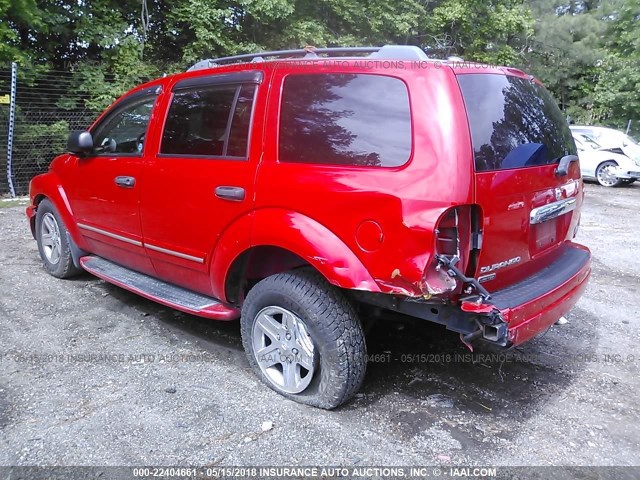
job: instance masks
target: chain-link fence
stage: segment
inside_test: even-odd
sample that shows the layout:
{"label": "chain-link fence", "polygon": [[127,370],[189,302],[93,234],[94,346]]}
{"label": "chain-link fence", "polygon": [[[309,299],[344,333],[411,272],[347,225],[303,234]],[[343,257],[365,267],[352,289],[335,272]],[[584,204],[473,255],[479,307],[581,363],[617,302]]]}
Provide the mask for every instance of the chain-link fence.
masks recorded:
{"label": "chain-link fence", "polygon": [[84,80],[71,71],[52,71],[40,72],[36,69],[30,70],[17,68],[15,79],[16,84],[15,107],[15,123],[13,127],[13,143],[11,152],[8,151],[10,124],[12,70],[10,65],[0,67],[0,165],[7,167],[0,170],[0,196],[14,194],[18,196],[27,194],[30,179],[37,175],[46,171],[52,159],[65,151],[68,131],[87,128],[99,113],[99,109],[90,107],[94,103],[95,96],[85,88],[80,88]]}
{"label": "chain-link fence", "polygon": [[[8,142],[9,114],[10,89],[11,91],[11,70],[2,69],[0,72],[0,165],[6,165],[7,160]],[[4,194],[10,193],[7,178],[7,170],[0,170],[0,197]]]}

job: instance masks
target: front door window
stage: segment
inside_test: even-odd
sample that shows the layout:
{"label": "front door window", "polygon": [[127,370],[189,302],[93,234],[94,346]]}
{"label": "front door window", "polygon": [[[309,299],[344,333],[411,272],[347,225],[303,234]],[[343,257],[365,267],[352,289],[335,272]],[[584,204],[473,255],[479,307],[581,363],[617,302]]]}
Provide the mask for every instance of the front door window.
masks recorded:
{"label": "front door window", "polygon": [[94,129],[93,138],[97,154],[122,155],[141,155],[143,149],[146,132],[152,110],[155,102],[156,95],[139,98],[127,103],[112,113]]}

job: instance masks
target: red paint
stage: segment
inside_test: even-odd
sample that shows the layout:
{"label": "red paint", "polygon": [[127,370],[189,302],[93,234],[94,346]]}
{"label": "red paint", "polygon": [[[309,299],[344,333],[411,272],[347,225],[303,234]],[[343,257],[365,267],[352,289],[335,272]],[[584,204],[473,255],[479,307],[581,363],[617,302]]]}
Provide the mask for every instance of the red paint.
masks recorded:
{"label": "red paint", "polygon": [[477,314],[486,313],[490,313],[494,311],[495,307],[490,304],[470,302],[468,301],[461,301],[461,308],[464,312],[479,313]]}
{"label": "red paint", "polygon": [[[591,262],[587,262],[581,270],[563,284],[530,302],[502,312],[504,318],[509,324],[509,337],[514,346],[523,343],[550,327],[562,316],[566,314],[576,303],[586,288],[591,271]],[[587,250],[587,248],[573,243],[573,246]]]}
{"label": "red paint", "polygon": [[382,229],[378,223],[373,220],[364,220],[358,227],[356,233],[356,239],[359,247],[364,251],[373,252],[381,247],[384,239],[384,234]]}
{"label": "red paint", "polygon": [[[554,165],[475,174],[468,122],[456,73],[495,73],[531,78],[519,70],[433,63],[433,68],[414,68],[406,61],[403,68],[372,70],[347,59],[327,66],[321,62],[305,69],[285,61],[236,65],[186,73],[159,79],[129,93],[156,85],[162,87],[148,127],[143,156],[138,158],[106,157],[81,158],[65,153],[53,161],[49,172],[32,180],[30,218],[39,199],[47,196],[55,205],[76,244],[86,252],[101,255],[126,266],[227,302],[226,284],[233,262],[251,247],[274,246],[293,253],[318,270],[330,283],[343,288],[421,297],[425,272],[434,262],[436,224],[448,209],[459,206],[463,246],[469,249],[469,205],[478,204],[485,236],[476,271],[465,270],[467,275],[480,276],[479,267],[519,256],[522,261],[501,271],[497,278],[484,284],[491,292],[521,279],[553,261],[553,250],[572,239],[580,208],[554,224],[557,242],[540,246],[536,237],[550,234],[527,228],[530,209],[547,203],[555,188],[577,179],[576,199],[582,204],[582,189],[578,164],[572,164],[569,176],[559,180],[553,175]],[[412,155],[402,167],[386,168],[278,163],[278,131],[282,86],[287,74],[318,72],[379,74],[400,78],[408,87],[412,117]],[[248,69],[263,71],[263,80],[257,88],[248,161],[158,156],[161,137],[174,83],[183,79]],[[544,328],[558,312],[565,312],[579,297],[588,275],[579,276],[562,289],[516,311],[507,312],[516,344]],[[215,197],[214,190],[219,185],[240,186],[247,192],[244,201],[233,202]],[[77,227],[79,222],[143,244],[138,246]],[[114,176],[133,175],[138,181],[133,189],[121,189],[113,183]],[[238,311],[232,308],[223,312],[190,312],[212,318],[232,318]],[[201,260],[194,261],[152,249],[147,244]],[[514,202],[522,202],[522,208],[508,210]],[[463,257],[461,266],[465,267],[469,259]]]}

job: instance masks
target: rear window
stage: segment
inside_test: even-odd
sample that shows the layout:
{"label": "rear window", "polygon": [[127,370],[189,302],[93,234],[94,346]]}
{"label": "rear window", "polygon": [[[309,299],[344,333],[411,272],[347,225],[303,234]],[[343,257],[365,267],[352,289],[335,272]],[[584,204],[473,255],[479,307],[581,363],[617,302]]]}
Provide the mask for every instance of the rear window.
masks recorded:
{"label": "rear window", "polygon": [[285,162],[363,166],[396,167],[405,164],[409,159],[411,152],[411,120],[407,88],[400,79],[385,76],[366,74],[302,74],[285,77],[280,122],[279,160]]}
{"label": "rear window", "polygon": [[497,74],[469,74],[458,76],[467,112],[473,143],[476,171],[485,171],[518,168],[543,165],[556,162],[563,156],[576,153],[576,148],[566,119],[548,91],[538,83],[520,78]]}

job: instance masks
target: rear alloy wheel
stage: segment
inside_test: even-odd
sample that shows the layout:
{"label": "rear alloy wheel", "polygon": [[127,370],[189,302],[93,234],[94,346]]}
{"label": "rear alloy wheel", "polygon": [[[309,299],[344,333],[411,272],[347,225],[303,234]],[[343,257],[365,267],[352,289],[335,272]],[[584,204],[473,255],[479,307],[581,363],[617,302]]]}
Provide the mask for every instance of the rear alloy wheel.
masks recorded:
{"label": "rear alloy wheel", "polygon": [[615,175],[615,171],[618,166],[616,162],[610,160],[602,163],[597,167],[596,172],[596,179],[601,186],[608,187],[616,187],[622,184],[622,180],[621,180]]}
{"label": "rear alloy wheel", "polygon": [[296,394],[302,392],[308,387],[315,372],[316,357],[315,352],[315,347],[309,335],[305,324],[297,315],[290,311],[276,306],[268,306],[260,311],[255,319],[252,333],[253,351],[261,371],[264,375],[277,389],[287,393]]}
{"label": "rear alloy wheel", "polygon": [[250,364],[256,374],[272,389],[288,398],[298,402],[326,409],[333,409],[345,402],[358,391],[364,378],[366,367],[366,350],[363,331],[354,309],[343,293],[331,285],[316,271],[301,269],[271,276],[261,281],[250,290],[242,308],[241,327],[243,344]]}
{"label": "rear alloy wheel", "polygon": [[36,238],[41,259],[47,272],[56,277],[61,278],[67,278],[78,274],[82,271],[74,265],[69,244],[67,237],[67,230],[62,222],[58,213],[53,205],[48,199],[44,199],[38,205],[36,215]]}

